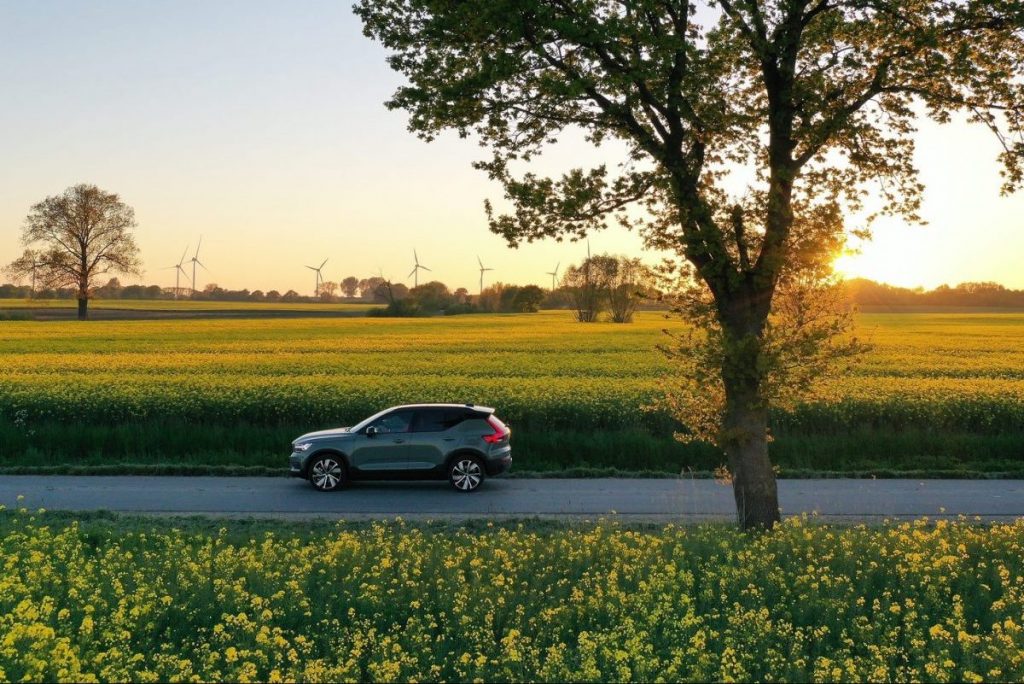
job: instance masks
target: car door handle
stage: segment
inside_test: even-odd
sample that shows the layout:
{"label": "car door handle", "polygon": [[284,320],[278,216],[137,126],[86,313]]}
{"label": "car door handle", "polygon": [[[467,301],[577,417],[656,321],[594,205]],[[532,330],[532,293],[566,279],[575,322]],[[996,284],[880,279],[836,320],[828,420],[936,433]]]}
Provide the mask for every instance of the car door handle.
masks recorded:
{"label": "car door handle", "polygon": [[393,442],[397,444],[404,443],[404,439],[394,439]]}
{"label": "car door handle", "polygon": [[456,441],[455,438],[444,438],[443,441],[449,442]]}

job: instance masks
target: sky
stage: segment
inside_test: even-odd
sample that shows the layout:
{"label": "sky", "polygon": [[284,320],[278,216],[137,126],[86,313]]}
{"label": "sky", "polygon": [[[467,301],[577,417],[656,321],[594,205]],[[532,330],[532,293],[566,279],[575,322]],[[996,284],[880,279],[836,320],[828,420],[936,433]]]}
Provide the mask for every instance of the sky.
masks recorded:
{"label": "sky", "polygon": [[[347,1],[267,2],[263,0],[93,0],[89,2],[0,0],[0,262],[8,263],[21,253],[20,231],[31,204],[83,181],[117,193],[136,210],[138,241],[146,270],[139,282],[174,285],[173,264],[202,237],[198,285],[314,293],[315,275],[305,267],[327,260],[323,277],[332,281],[378,274],[412,285],[413,249],[431,272],[420,275],[477,291],[479,257],[490,268],[486,281],[550,284],[549,270],[582,259],[586,246],[549,240],[510,249],[487,229],[482,200],[501,200],[501,189],[469,165],[487,154],[472,141],[446,135],[428,144],[406,131],[406,113],[387,111],[383,104],[402,80],[385,65],[383,48],[364,37]],[[987,279],[1024,289],[1024,195],[1000,198],[996,142],[986,130],[958,122],[945,126],[924,123],[918,135],[918,164],[926,189],[923,228],[892,220],[876,224],[874,240],[837,263],[843,273],[911,287]],[[614,226],[590,238],[592,251],[638,255],[655,264],[638,236]],[[573,164],[616,160],[571,140],[541,164],[543,173],[557,172]]]}

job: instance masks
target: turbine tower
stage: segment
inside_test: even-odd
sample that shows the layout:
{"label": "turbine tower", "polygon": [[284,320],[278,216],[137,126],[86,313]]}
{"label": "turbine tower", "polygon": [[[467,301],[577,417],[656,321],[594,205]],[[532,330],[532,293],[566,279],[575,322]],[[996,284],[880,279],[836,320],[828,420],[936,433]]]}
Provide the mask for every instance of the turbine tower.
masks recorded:
{"label": "turbine tower", "polygon": [[322,274],[321,272],[323,267],[329,259],[325,259],[319,267],[307,266],[305,267],[311,270],[315,271],[316,275],[315,292],[314,297],[319,297],[320,287],[323,281]]}
{"label": "turbine tower", "polygon": [[491,271],[495,269],[491,268],[485,268],[478,254],[478,261],[480,268],[479,267],[480,275],[480,282],[479,289],[480,287],[480,292],[482,295],[483,285],[483,279],[485,271]]}
{"label": "turbine tower", "polygon": [[196,282],[196,266],[198,265],[208,271],[207,267],[198,260],[198,256],[202,240],[202,236],[201,236],[194,255],[190,260],[192,264],[192,269],[191,292],[193,297],[196,292],[195,286]]}
{"label": "turbine tower", "polygon": [[551,290],[554,291],[555,287],[557,274],[560,266],[560,262],[557,262],[555,269],[551,272],[547,272],[546,274],[552,276],[552,285]]}
{"label": "turbine tower", "polygon": [[171,269],[175,269],[176,273],[176,277],[174,293],[174,299],[177,300],[180,292],[180,277],[183,273],[188,278],[188,275],[183,268],[186,258],[188,246],[186,246],[181,258],[177,264],[166,267],[164,267],[164,270]]}
{"label": "turbine tower", "polygon": [[415,265],[413,269],[407,277],[414,277],[414,287],[418,287],[418,274],[419,270],[432,271],[428,267],[421,265],[418,260],[418,255],[414,248],[414,259]]}

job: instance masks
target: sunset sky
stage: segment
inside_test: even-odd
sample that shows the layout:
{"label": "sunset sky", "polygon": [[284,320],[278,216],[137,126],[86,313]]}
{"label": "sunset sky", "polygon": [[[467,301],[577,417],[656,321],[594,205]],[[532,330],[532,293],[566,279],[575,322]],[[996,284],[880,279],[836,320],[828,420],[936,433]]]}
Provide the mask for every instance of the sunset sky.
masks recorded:
{"label": "sunset sky", "polygon": [[[202,261],[210,268],[198,280],[232,288],[295,290],[312,295],[314,277],[304,266],[329,259],[323,273],[328,280],[375,275],[379,267],[391,279],[403,280],[412,267],[413,247],[433,276],[453,287],[477,288],[477,254],[492,268],[487,281],[550,283],[546,270],[581,259],[585,246],[549,241],[510,250],[485,228],[483,198],[501,199],[500,189],[469,165],[486,154],[472,142],[449,135],[427,145],[406,131],[406,115],[382,106],[401,79],[384,65],[384,49],[363,37],[348,2],[301,2],[149,0],[72,2],[0,2],[0,263],[19,256],[21,226],[30,205],[75,183],[88,182],[119,194],[136,210],[146,283],[174,285],[173,263],[203,235]],[[927,188],[923,228],[892,221],[877,224],[874,241],[839,262],[844,273],[912,287],[988,279],[1024,289],[1024,195],[1000,198],[996,142],[986,130],[957,123],[942,127],[925,122],[919,134],[918,164]],[[614,227],[591,238],[593,251],[642,254],[639,237]],[[544,171],[557,171],[574,162],[605,159],[575,142],[544,162]]]}

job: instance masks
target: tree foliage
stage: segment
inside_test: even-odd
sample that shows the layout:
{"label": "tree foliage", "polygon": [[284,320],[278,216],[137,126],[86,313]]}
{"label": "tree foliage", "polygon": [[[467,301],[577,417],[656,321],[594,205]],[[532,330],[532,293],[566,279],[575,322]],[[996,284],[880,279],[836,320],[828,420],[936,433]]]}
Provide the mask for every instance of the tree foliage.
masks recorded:
{"label": "tree foliage", "polygon": [[359,289],[360,280],[353,276],[347,276],[341,283],[341,290],[346,298],[350,299],[355,297],[357,292]]}
{"label": "tree foliage", "polygon": [[[763,336],[760,359],[763,364],[761,393],[775,411],[793,412],[803,402],[836,398],[820,394],[829,379],[846,371],[869,346],[852,333],[854,306],[844,283],[832,272],[831,260],[842,244],[841,220],[837,215],[823,214],[810,223],[799,220],[794,223],[793,253],[781,275]],[[678,278],[665,286],[668,293],[664,298],[674,313],[692,324],[682,332],[664,331],[669,341],[659,346],[679,372],[663,380],[664,396],[653,406],[675,416],[686,428],[675,435],[682,442],[698,440],[720,445],[728,444],[730,437],[721,419],[726,407],[724,370],[729,349],[725,334],[717,317],[715,303],[707,291],[691,278],[685,269],[675,273],[666,268],[662,278]]]}
{"label": "tree foliage", "polygon": [[[768,332],[773,302],[797,253],[797,224],[843,232],[842,217],[858,211],[919,219],[922,189],[913,163],[915,122],[923,115],[942,123],[959,114],[995,132],[1007,193],[1024,182],[1024,5],[1015,0],[630,0],[362,0],[356,7],[367,34],[388,48],[390,65],[408,79],[387,104],[408,111],[411,131],[428,140],[446,128],[477,137],[491,155],[477,165],[502,186],[507,210],[485,203],[490,229],[512,244],[544,238],[579,238],[614,221],[641,231],[648,245],[676,252],[708,295],[714,322],[708,333],[720,332],[723,446],[733,469],[737,504],[744,526],[772,525],[779,517],[776,488],[767,449],[768,384],[773,354]],[[570,169],[560,176],[540,176],[527,165],[566,132],[581,131],[595,146],[614,140],[623,152],[610,164]]]}

